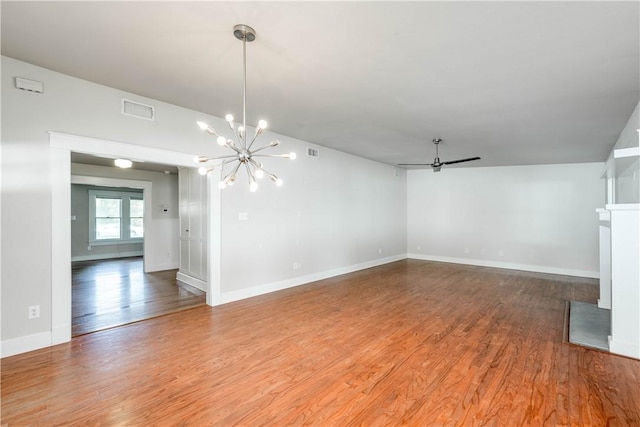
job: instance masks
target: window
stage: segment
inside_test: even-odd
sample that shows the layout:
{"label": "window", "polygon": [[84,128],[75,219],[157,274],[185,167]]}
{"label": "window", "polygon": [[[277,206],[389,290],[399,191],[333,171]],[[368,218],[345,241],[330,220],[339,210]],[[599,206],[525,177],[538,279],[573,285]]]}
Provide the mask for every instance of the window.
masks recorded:
{"label": "window", "polygon": [[136,242],[141,241],[144,235],[143,219],[144,215],[144,202],[142,192],[98,190],[89,190],[90,210],[90,244],[109,244],[121,242]]}
{"label": "window", "polygon": [[113,197],[97,196],[95,198],[96,211],[95,226],[96,231],[95,238],[97,240],[114,239],[119,239],[121,236],[120,230],[122,229],[121,225],[122,221],[122,199]]}
{"label": "window", "polygon": [[143,210],[144,212],[143,202],[142,198],[139,199],[131,197],[130,200],[130,205],[129,238],[141,238],[144,236],[143,221]]}

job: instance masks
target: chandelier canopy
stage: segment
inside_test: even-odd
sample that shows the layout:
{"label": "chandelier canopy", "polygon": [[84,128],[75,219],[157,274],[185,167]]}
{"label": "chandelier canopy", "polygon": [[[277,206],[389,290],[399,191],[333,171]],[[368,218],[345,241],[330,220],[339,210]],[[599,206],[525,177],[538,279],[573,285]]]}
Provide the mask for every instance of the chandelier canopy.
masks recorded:
{"label": "chandelier canopy", "polygon": [[[247,173],[250,192],[255,192],[258,187],[257,180],[267,176],[278,186],[282,186],[282,180],[264,168],[262,162],[256,159],[262,157],[276,157],[294,159],[297,155],[293,152],[286,154],[255,154],[261,151],[279,145],[280,141],[276,139],[258,148],[253,148],[255,142],[267,126],[267,121],[259,120],[253,137],[247,143],[246,119],[246,43],[254,41],[256,34],[255,30],[247,25],[241,24],[234,26],[233,33],[236,38],[242,41],[243,45],[243,121],[241,126],[235,126],[234,117],[230,114],[226,115],[225,119],[233,133],[235,141],[219,134],[205,122],[200,121],[196,122],[200,128],[215,137],[218,144],[233,151],[231,155],[215,157],[197,156],[194,160],[202,165],[199,169],[200,174],[205,175],[220,165],[221,171],[220,187],[224,188],[236,182],[238,171],[243,168]],[[205,166],[209,161],[221,160],[220,164],[213,166]],[[229,173],[223,177],[225,166],[230,164]]]}

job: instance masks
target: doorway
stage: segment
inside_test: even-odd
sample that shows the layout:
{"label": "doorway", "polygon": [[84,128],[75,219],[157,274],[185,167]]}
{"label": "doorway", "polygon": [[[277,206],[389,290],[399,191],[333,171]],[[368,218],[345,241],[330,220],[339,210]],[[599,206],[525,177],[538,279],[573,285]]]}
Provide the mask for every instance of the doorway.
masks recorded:
{"label": "doorway", "polygon": [[[123,157],[135,160],[193,168],[193,154],[179,152],[72,135],[50,132],[51,160],[57,166],[51,169],[50,174],[52,190],[51,207],[52,220],[55,225],[52,231],[51,247],[52,251],[52,310],[51,345],[67,342],[71,339],[72,319],[71,288],[70,217],[71,151],[101,156]],[[219,178],[211,173],[207,179],[207,192],[209,196],[209,208],[207,240],[209,267],[206,284],[207,288],[206,301],[207,305],[216,305],[220,303],[220,192],[217,185]],[[152,246],[156,243],[153,234],[149,234],[145,240],[145,246]]]}

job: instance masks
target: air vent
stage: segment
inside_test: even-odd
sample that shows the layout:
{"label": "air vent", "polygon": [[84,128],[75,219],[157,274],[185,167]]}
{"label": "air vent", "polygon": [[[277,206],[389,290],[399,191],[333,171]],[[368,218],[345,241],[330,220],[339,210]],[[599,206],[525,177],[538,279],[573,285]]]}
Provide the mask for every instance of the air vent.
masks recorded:
{"label": "air vent", "polygon": [[31,80],[19,77],[15,77],[15,85],[17,89],[38,93],[43,93],[43,83],[38,81]]}
{"label": "air vent", "polygon": [[319,150],[317,149],[307,147],[307,155],[310,157],[319,158]]}
{"label": "air vent", "polygon": [[122,114],[133,117],[135,117],[153,121],[155,116],[155,112],[154,107],[129,100],[125,99],[122,99]]}

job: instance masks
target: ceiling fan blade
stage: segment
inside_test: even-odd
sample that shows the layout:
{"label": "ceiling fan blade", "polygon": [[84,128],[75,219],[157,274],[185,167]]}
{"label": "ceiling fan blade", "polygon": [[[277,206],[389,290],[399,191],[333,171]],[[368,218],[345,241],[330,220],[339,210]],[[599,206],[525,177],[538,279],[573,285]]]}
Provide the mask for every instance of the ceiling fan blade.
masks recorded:
{"label": "ceiling fan blade", "polygon": [[400,166],[433,166],[433,164],[397,164]]}
{"label": "ceiling fan blade", "polygon": [[450,161],[446,161],[442,163],[445,165],[455,164],[458,163],[472,161],[482,159],[479,157],[474,157],[472,158],[468,158]]}

